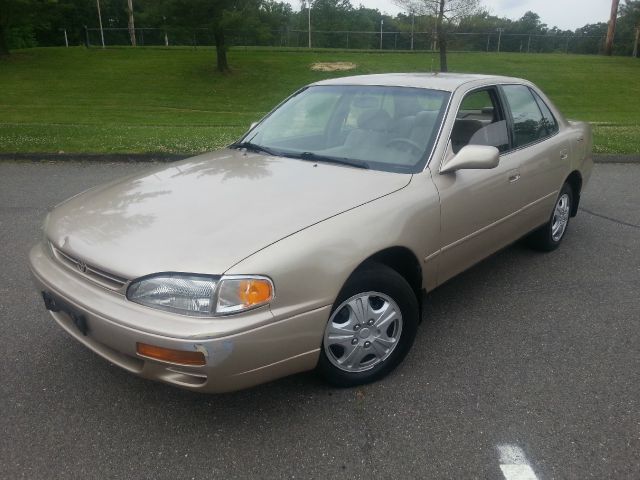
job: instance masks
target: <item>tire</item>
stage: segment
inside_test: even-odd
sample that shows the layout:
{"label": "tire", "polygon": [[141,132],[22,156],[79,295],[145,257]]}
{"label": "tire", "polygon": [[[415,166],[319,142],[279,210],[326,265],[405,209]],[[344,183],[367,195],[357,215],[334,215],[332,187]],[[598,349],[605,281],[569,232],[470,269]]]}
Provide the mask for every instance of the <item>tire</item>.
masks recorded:
{"label": "tire", "polygon": [[544,225],[529,235],[526,239],[527,244],[532,248],[541,251],[549,252],[555,250],[559,246],[567,231],[572,210],[574,198],[573,188],[565,182],[557,198],[549,221]]}
{"label": "tire", "polygon": [[418,301],[414,292],[406,280],[394,270],[382,264],[371,263],[354,272],[344,285],[335,302],[325,330],[317,371],[331,384],[341,387],[351,387],[372,382],[382,378],[391,372],[404,358],[410,349],[415,339],[419,317]]}

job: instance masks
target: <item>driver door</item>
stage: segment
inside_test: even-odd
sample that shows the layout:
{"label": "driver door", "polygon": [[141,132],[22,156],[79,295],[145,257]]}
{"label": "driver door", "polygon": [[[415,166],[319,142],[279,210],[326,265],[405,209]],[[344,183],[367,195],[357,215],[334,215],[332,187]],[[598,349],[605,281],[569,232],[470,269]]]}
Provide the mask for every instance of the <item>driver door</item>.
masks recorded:
{"label": "driver door", "polygon": [[509,154],[510,144],[506,116],[496,87],[483,88],[467,93],[460,104],[451,133],[443,166],[464,146],[472,144],[496,146],[501,152],[499,165],[492,169],[470,169],[440,174],[439,169],[433,168],[433,180],[439,192],[441,205],[441,246],[438,265],[438,284],[442,283],[516,239],[519,231],[515,219],[519,206],[518,194],[519,166],[518,159]]}

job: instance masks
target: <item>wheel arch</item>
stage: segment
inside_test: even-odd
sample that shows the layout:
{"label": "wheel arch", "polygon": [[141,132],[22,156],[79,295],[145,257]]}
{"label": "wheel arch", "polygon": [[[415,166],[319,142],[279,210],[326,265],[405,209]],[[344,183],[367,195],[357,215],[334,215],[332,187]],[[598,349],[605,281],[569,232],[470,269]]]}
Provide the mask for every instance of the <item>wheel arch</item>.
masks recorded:
{"label": "wheel arch", "polygon": [[382,264],[392,269],[402,276],[408,283],[416,295],[419,303],[421,302],[423,287],[422,267],[417,257],[413,251],[406,247],[398,246],[395,246],[386,248],[371,255],[358,265],[354,272],[372,263]]}
{"label": "wheel arch", "polygon": [[571,216],[574,217],[576,216],[578,209],[580,200],[580,196],[583,182],[582,176],[578,170],[572,171],[564,182],[571,186],[573,195],[573,203],[571,211]]}

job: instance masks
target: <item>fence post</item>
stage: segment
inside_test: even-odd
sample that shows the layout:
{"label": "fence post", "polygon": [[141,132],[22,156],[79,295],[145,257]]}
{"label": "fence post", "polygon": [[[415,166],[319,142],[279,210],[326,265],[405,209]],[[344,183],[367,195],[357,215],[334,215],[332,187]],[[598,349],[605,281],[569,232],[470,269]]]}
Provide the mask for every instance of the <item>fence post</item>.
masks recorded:
{"label": "fence post", "polygon": [[487,38],[487,42],[486,51],[489,52],[490,46],[490,42],[491,34],[488,34]]}
{"label": "fence post", "polygon": [[68,40],[67,31],[66,29],[67,28],[63,29],[64,33],[65,45],[67,49],[69,47]]}
{"label": "fence post", "polygon": [[84,25],[85,35],[85,46],[86,48],[90,48],[90,43],[88,29],[87,25]]}
{"label": "fence post", "polygon": [[349,36],[349,31],[347,31],[346,34],[346,46],[347,44],[346,48],[349,49],[349,45],[350,41]]}
{"label": "fence post", "polygon": [[527,48],[527,53],[530,53],[531,35],[532,34],[529,34]]}

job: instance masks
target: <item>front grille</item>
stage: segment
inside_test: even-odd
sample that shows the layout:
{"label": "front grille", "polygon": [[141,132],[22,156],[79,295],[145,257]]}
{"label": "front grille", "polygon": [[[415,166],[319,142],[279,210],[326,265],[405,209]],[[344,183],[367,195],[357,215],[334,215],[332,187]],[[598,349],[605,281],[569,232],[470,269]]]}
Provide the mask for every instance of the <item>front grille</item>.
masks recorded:
{"label": "front grille", "polygon": [[113,290],[122,292],[128,280],[91,265],[84,263],[83,261],[72,256],[51,244],[50,243],[52,252],[57,260],[64,265],[86,278],[106,288]]}

